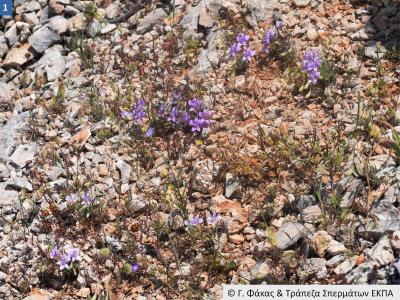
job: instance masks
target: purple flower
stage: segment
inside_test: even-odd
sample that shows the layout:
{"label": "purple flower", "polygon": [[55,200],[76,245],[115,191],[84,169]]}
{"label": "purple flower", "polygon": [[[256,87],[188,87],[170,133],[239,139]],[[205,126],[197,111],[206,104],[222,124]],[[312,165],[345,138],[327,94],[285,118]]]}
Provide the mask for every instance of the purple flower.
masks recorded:
{"label": "purple flower", "polygon": [[221,219],[221,215],[219,213],[213,212],[212,215],[211,215],[207,218],[208,224],[212,225],[218,223]]}
{"label": "purple flower", "polygon": [[272,40],[275,35],[275,31],[273,29],[269,29],[265,34],[263,38],[263,49],[265,53],[268,53],[269,51],[269,46]]}
{"label": "purple flower", "polygon": [[236,38],[236,40],[239,46],[243,46],[247,43],[250,38],[249,35],[248,35],[244,33],[240,33]]}
{"label": "purple flower", "polygon": [[123,110],[125,111],[121,111],[120,114],[121,117],[129,119],[132,119],[133,115],[131,112],[127,111]]}
{"label": "purple flower", "polygon": [[182,94],[181,92],[175,92],[172,96],[172,102],[175,103],[181,98]]}
{"label": "purple flower", "polygon": [[174,106],[171,110],[170,117],[169,115],[168,121],[171,121],[172,123],[176,123],[177,113],[177,108],[175,107]]}
{"label": "purple flower", "polygon": [[196,111],[201,108],[202,104],[201,100],[199,98],[195,97],[194,98],[188,101],[188,104],[190,108],[189,111],[193,112]]}
{"label": "purple flower", "polygon": [[136,123],[141,124],[142,121],[145,116],[144,105],[145,103],[143,98],[140,98],[136,104],[133,111],[134,116],[134,120]]}
{"label": "purple flower", "polygon": [[163,118],[165,115],[166,106],[165,104],[161,104],[159,108],[159,110],[158,114],[160,118]]}
{"label": "purple flower", "polygon": [[59,250],[57,246],[54,246],[51,250],[49,255],[51,259],[53,259],[59,255]]}
{"label": "purple flower", "polygon": [[70,256],[65,254],[63,254],[60,259],[59,262],[56,263],[59,264],[60,268],[60,270],[62,270],[68,268],[69,264],[71,260]]}
{"label": "purple flower", "polygon": [[202,128],[203,120],[201,120],[196,117],[197,118],[193,118],[195,119],[189,121],[189,125],[192,127],[191,130],[193,132],[197,132],[195,131],[201,132]]}
{"label": "purple flower", "polygon": [[80,260],[79,254],[80,252],[78,248],[70,247],[72,248],[69,248],[67,252],[67,256],[69,257],[71,262],[78,261]]}
{"label": "purple flower", "polygon": [[255,55],[255,51],[253,50],[249,47],[248,47],[244,50],[243,57],[243,61],[250,61],[251,58]]}
{"label": "purple flower", "polygon": [[65,199],[67,202],[68,203],[75,203],[78,199],[78,195],[76,194],[70,194],[66,196]]}
{"label": "purple flower", "polygon": [[145,137],[152,137],[154,134],[154,128],[150,127],[149,127],[146,132],[145,135]]}
{"label": "purple flower", "polygon": [[237,55],[241,48],[241,45],[238,43],[234,43],[230,48],[230,57],[235,57]]}
{"label": "purple flower", "polygon": [[184,112],[181,117],[182,122],[185,124],[189,124],[190,120],[190,116],[188,112]]}
{"label": "purple flower", "polygon": [[313,84],[316,84],[318,80],[320,74],[318,70],[319,66],[321,65],[321,61],[318,55],[318,52],[314,50],[310,50],[305,52],[303,59],[302,66],[302,70],[306,72],[309,82]]}
{"label": "purple flower", "polygon": [[134,273],[138,271],[139,269],[139,265],[137,263],[133,263],[131,266],[131,272]]}
{"label": "purple flower", "polygon": [[275,26],[278,30],[283,28],[284,24],[283,21],[279,20],[277,20],[275,24]]}
{"label": "purple flower", "polygon": [[183,223],[187,226],[194,226],[199,225],[203,223],[203,218],[198,216],[192,216],[194,217],[190,218]]}
{"label": "purple flower", "polygon": [[95,200],[90,196],[89,192],[85,192],[82,196],[82,200],[84,200],[80,203],[83,205],[89,205]]}

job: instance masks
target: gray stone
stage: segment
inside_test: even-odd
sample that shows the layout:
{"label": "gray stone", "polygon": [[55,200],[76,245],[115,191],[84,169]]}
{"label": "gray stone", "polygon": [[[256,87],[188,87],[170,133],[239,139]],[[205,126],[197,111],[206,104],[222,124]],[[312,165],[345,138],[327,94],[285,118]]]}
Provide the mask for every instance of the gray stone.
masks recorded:
{"label": "gray stone", "polygon": [[0,59],[7,53],[8,49],[8,45],[5,37],[3,36],[5,35],[1,35],[0,38]]}
{"label": "gray stone", "polygon": [[13,91],[14,87],[11,83],[8,83],[0,81],[0,92],[1,90],[0,97],[0,112],[9,109],[11,106],[12,100],[14,93]]}
{"label": "gray stone", "polygon": [[334,269],[334,273],[337,275],[341,276],[346,274],[350,272],[356,265],[357,259],[357,257],[352,257],[345,260],[341,263]]}
{"label": "gray stone", "polygon": [[[338,182],[334,184],[332,188],[335,192],[334,193],[340,200],[340,208],[350,208],[352,205],[355,199],[364,187],[362,181],[352,176],[347,176]],[[332,192],[330,190],[330,186],[327,186],[322,189],[321,194],[323,201],[331,201],[333,196]]]}
{"label": "gray stone", "polygon": [[56,45],[46,50],[42,58],[38,61],[37,66],[38,64],[38,69],[43,70],[47,76],[47,81],[51,82],[62,76],[66,69],[66,67],[64,59],[60,52],[60,48]]}
{"label": "gray stone", "polygon": [[305,7],[309,5],[310,4],[310,0],[293,0],[293,4],[294,3],[296,7]]}
{"label": "gray stone", "polygon": [[17,191],[9,190],[0,190],[0,207],[4,208],[5,207],[14,207],[19,204],[19,200],[18,193]]}
{"label": "gray stone", "polygon": [[74,16],[80,13],[81,12],[77,9],[73,7],[68,5],[69,6],[66,6],[64,11],[67,16]]}
{"label": "gray stone", "polygon": [[113,1],[110,5],[109,4],[105,10],[105,14],[108,19],[113,19],[117,17],[121,12],[121,6],[120,1],[116,0],[118,1]]}
{"label": "gray stone", "polygon": [[373,274],[374,270],[374,266],[371,262],[366,262],[361,264],[355,269],[345,276],[346,283],[351,284],[365,284],[370,283],[372,274]]}
{"label": "gray stone", "polygon": [[306,207],[316,205],[317,203],[316,198],[312,195],[303,195],[299,197],[298,197],[295,202],[295,205],[299,212],[303,211]]}
{"label": "gray stone", "polygon": [[359,234],[367,238],[371,237],[375,239],[379,239],[383,234],[388,233],[392,233],[397,230],[400,230],[400,220],[369,220],[366,224],[359,226],[358,231]]}
{"label": "gray stone", "polygon": [[184,30],[184,38],[193,38],[197,36],[198,21],[200,13],[200,9],[201,9],[200,5],[196,6],[192,6],[187,9],[184,16],[183,17],[180,22],[180,24]]}
{"label": "gray stone", "polygon": [[249,0],[247,6],[248,10],[252,13],[250,14],[255,18],[257,22],[264,21],[270,18],[272,18],[274,11],[281,7],[281,4],[276,0]]}
{"label": "gray stone", "polygon": [[201,49],[201,50],[198,57],[198,63],[195,68],[195,72],[202,73],[207,73],[211,71],[213,66],[216,67],[218,66],[219,60],[221,54],[219,51],[206,49]]}
{"label": "gray stone", "polygon": [[94,37],[98,35],[101,31],[102,26],[101,26],[100,22],[96,19],[93,19],[89,24],[87,28],[86,29],[86,34],[91,37]]}
{"label": "gray stone", "polygon": [[23,12],[27,13],[25,12],[39,11],[41,8],[40,4],[36,1],[28,1],[30,2],[25,2],[23,5]]}
{"label": "gray stone", "polygon": [[309,258],[311,259],[307,259],[302,265],[303,272],[308,276],[313,275],[317,273],[321,272],[326,274],[326,260],[323,258]]}
{"label": "gray stone", "polygon": [[257,279],[259,280],[268,279],[273,275],[273,271],[271,267],[271,262],[267,260],[263,260],[258,262],[257,263],[250,272],[251,276],[253,276]]}
{"label": "gray stone", "polygon": [[320,208],[316,205],[314,206],[309,206],[304,209],[301,214],[302,219],[304,222],[311,223],[319,223],[321,218],[322,213]]}
{"label": "gray stone", "polygon": [[53,31],[59,34],[61,34],[65,33],[68,29],[68,21],[65,17],[61,16],[55,16],[49,19],[49,26],[51,27]]}
{"label": "gray stone", "polygon": [[372,248],[365,252],[368,259],[370,259],[371,263],[377,265],[378,267],[390,264],[390,263],[394,262],[395,259],[393,254],[393,250],[391,247],[390,241],[388,237],[384,236]]}
{"label": "gray stone", "polygon": [[60,41],[61,39],[60,37],[53,29],[46,25],[35,31],[29,39],[29,42],[32,46],[34,50],[40,53],[44,52],[47,49],[54,44]]}
{"label": "gray stone", "polygon": [[55,166],[57,167],[55,167],[49,172],[47,172],[48,177],[52,180],[54,181],[56,180],[63,174],[64,170],[63,168],[59,167]]}
{"label": "gray stone", "polygon": [[17,25],[15,24],[9,28],[5,33],[4,37],[5,37],[8,43],[9,47],[11,47],[19,40],[19,36],[17,30]]}
{"label": "gray stone", "polygon": [[140,20],[138,26],[136,30],[139,34],[143,34],[151,30],[155,25],[160,24],[167,17],[167,13],[162,8],[158,8],[153,11]]}
{"label": "gray stone", "polygon": [[28,13],[24,13],[22,16],[23,20],[27,23],[33,26],[34,25],[39,24],[40,21],[35,12],[32,12]]}
{"label": "gray stone", "polygon": [[116,164],[116,166],[120,171],[121,176],[121,180],[122,184],[130,182],[129,181],[130,175],[132,171],[132,167],[124,161],[121,159],[119,159]]}
{"label": "gray stone", "polygon": [[15,189],[19,190],[23,189],[27,189],[28,191],[32,191],[33,189],[31,184],[27,179],[26,177],[22,177],[12,176],[9,180],[5,182],[5,185],[6,189]]}
{"label": "gray stone", "polygon": [[327,252],[331,255],[337,255],[342,254],[346,252],[346,247],[341,243],[335,240],[331,240],[327,249]]}
{"label": "gray stone", "polygon": [[276,247],[282,250],[283,250],[289,247],[294,244],[301,238],[307,234],[307,229],[302,224],[293,222],[288,222],[281,227],[278,232],[275,233]]}
{"label": "gray stone", "polygon": [[134,213],[140,213],[146,211],[146,210],[148,207],[148,202],[145,201],[142,196],[134,194],[132,194],[132,198],[130,199],[129,206],[130,210]]}
{"label": "gray stone", "polygon": [[375,204],[372,209],[371,212],[377,219],[382,220],[400,220],[400,212],[398,208],[393,205],[392,201],[386,199],[382,199]]}
{"label": "gray stone", "polygon": [[3,62],[3,66],[7,66],[18,67],[24,64],[33,58],[34,56],[31,50],[31,45],[28,43],[18,48],[12,48],[8,53],[4,61]]}
{"label": "gray stone", "polygon": [[335,267],[341,263],[345,260],[346,260],[347,256],[342,254],[341,255],[337,255],[328,260],[326,266],[329,267]]}
{"label": "gray stone", "polygon": [[121,251],[122,249],[122,244],[117,240],[113,237],[106,235],[106,243],[110,245],[111,247],[117,251]]}
{"label": "gray stone", "polygon": [[18,132],[22,127],[24,123],[24,120],[27,114],[24,113],[10,119],[4,126],[0,128],[0,160],[8,159],[16,145],[16,140]]}
{"label": "gray stone", "polygon": [[10,176],[9,167],[4,164],[0,163],[0,181],[4,181],[5,178],[9,178]]}
{"label": "gray stone", "polygon": [[232,173],[228,173],[226,174],[225,189],[225,197],[230,198],[233,194],[234,196],[235,192],[239,191],[240,187],[240,183],[238,178],[233,174]]}
{"label": "gray stone", "polygon": [[17,167],[22,168],[30,161],[31,161],[35,158],[34,157],[39,150],[39,146],[35,143],[30,143],[32,144],[19,145],[10,158],[11,163]]}
{"label": "gray stone", "polygon": [[374,42],[369,42],[365,48],[365,56],[366,56],[373,59],[377,59],[379,54],[379,58],[383,58],[384,54],[386,51],[386,49],[382,46],[384,45],[380,45],[380,49],[378,54],[377,49],[377,44]]}
{"label": "gray stone", "polygon": [[199,191],[203,193],[208,193],[213,190],[215,186],[214,179],[217,175],[219,171],[220,166],[211,159],[208,159],[195,163],[193,173],[193,179],[192,186],[194,190]]}
{"label": "gray stone", "polygon": [[117,28],[117,25],[113,24],[108,24],[102,28],[100,32],[102,34],[106,34],[112,31]]}

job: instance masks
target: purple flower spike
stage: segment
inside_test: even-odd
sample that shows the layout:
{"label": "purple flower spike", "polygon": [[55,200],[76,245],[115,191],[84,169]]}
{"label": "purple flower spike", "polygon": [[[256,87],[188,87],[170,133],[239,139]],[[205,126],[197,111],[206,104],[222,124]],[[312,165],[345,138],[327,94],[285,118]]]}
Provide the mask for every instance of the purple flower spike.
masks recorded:
{"label": "purple flower spike", "polygon": [[154,134],[154,128],[150,127],[149,127],[145,134],[145,137],[152,137]]}
{"label": "purple flower spike", "polygon": [[268,53],[269,51],[269,46],[272,41],[272,40],[275,35],[275,33],[273,29],[269,29],[265,34],[263,38],[263,49],[265,53]]}
{"label": "purple flower spike", "polygon": [[187,226],[196,226],[202,224],[204,221],[202,217],[198,216],[192,216],[194,217],[190,218],[183,223]]}
{"label": "purple flower spike", "polygon": [[70,259],[71,262],[78,261],[80,260],[79,253],[80,255],[80,252],[78,248],[77,248],[72,247],[68,249],[67,254]]}
{"label": "purple flower spike", "polygon": [[280,20],[278,20],[277,22],[276,20],[275,26],[278,30],[282,29],[284,25],[284,22]]}
{"label": "purple flower spike", "polygon": [[131,112],[127,111],[121,111],[120,114],[121,117],[128,119],[132,119],[133,115]]}
{"label": "purple flower spike", "polygon": [[145,116],[144,105],[145,103],[143,98],[142,98],[140,99],[139,99],[134,108],[133,112],[134,116],[134,120],[137,124],[141,124],[143,119]]}
{"label": "purple flower spike", "polygon": [[197,132],[201,132],[202,128],[203,121],[200,119],[197,118],[197,117],[194,119],[189,121],[189,125],[192,127],[191,131],[194,132],[199,131]]}
{"label": "purple flower spike", "polygon": [[161,104],[159,110],[158,114],[160,118],[164,118],[165,116],[166,105],[165,104]]}
{"label": "purple flower spike", "polygon": [[255,55],[255,51],[253,50],[249,47],[248,47],[244,50],[243,57],[243,61],[250,61],[253,56]]}
{"label": "purple flower spike", "polygon": [[51,250],[49,255],[51,259],[53,259],[59,255],[59,250],[57,246],[54,246]]}
{"label": "purple flower spike", "polygon": [[202,104],[201,100],[199,98],[195,97],[194,98],[188,101],[188,104],[190,108],[189,111],[193,112],[196,111],[201,108]]}
{"label": "purple flower spike", "polygon": [[58,269],[62,270],[65,269],[69,267],[69,264],[71,260],[70,256],[69,256],[65,254],[63,255],[62,255],[59,262],[56,263],[61,267]]}
{"label": "purple flower spike", "polygon": [[318,69],[321,64],[321,61],[318,55],[318,52],[314,50],[310,50],[305,52],[303,59],[302,66],[302,70],[306,72],[308,78],[310,83],[315,84],[316,84],[319,78],[320,73],[319,73]]}
{"label": "purple flower spike", "polygon": [[168,119],[168,121],[171,121],[172,123],[176,123],[177,115],[177,108],[175,107],[173,107],[171,111],[170,115]]}
{"label": "purple flower spike", "polygon": [[90,196],[89,192],[85,192],[82,197],[83,202],[82,200],[81,204],[84,205],[89,205],[95,200]]}
{"label": "purple flower spike", "polygon": [[218,223],[221,219],[221,215],[219,213],[213,212],[212,215],[210,215],[207,219],[209,225],[212,225]]}
{"label": "purple flower spike", "polygon": [[69,194],[71,195],[67,195],[65,198],[66,202],[71,204],[76,202],[78,199],[78,195],[76,194]]}
{"label": "purple flower spike", "polygon": [[139,265],[137,263],[133,263],[131,266],[131,272],[134,273],[138,271],[139,269]]}
{"label": "purple flower spike", "polygon": [[248,42],[250,38],[249,35],[248,35],[244,33],[240,33],[237,37],[236,39],[237,43],[241,46],[243,46]]}
{"label": "purple flower spike", "polygon": [[239,43],[235,43],[231,46],[230,51],[230,57],[235,57],[237,55],[241,48],[241,45]]}
{"label": "purple flower spike", "polygon": [[181,121],[185,124],[187,124],[185,125],[189,124],[190,120],[190,116],[188,112],[184,112],[181,117]]}

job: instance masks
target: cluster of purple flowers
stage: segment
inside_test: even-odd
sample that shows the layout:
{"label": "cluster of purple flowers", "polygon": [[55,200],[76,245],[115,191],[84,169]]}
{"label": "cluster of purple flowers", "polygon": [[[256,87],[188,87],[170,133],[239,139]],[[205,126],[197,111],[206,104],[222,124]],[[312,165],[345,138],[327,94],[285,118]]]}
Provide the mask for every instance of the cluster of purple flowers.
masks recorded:
{"label": "cluster of purple flowers", "polygon": [[283,22],[281,21],[277,21],[275,24],[275,29],[270,28],[272,29],[267,30],[264,36],[262,41],[263,43],[263,51],[268,54],[269,52],[269,47],[274,38],[279,31],[283,26]]}
{"label": "cluster of purple flowers", "polygon": [[210,125],[211,112],[203,107],[204,105],[201,99],[196,97],[187,101],[186,105],[182,106],[178,106],[178,101],[180,96],[174,96],[171,102],[169,115],[167,112],[167,105],[164,104],[160,106],[158,114],[160,118],[164,118],[175,126],[180,125],[185,126],[189,126],[192,132],[202,132],[204,129],[209,127]]}
{"label": "cluster of purple flowers", "polygon": [[318,70],[319,66],[321,65],[321,61],[319,57],[318,52],[314,50],[310,50],[305,52],[303,59],[302,66],[302,70],[306,72],[309,82],[313,84],[316,84],[319,78],[320,74]]}
{"label": "cluster of purple flowers", "polygon": [[[194,132],[200,132],[205,128],[207,128],[210,124],[210,122],[211,112],[204,108],[202,101],[198,98],[196,97],[188,101],[189,111],[190,112],[185,115],[184,114],[185,120],[191,127],[191,131]],[[193,117],[191,120],[189,114],[192,113]]]}
{"label": "cluster of purple flowers", "polygon": [[145,103],[143,98],[140,98],[135,105],[131,112],[129,111],[124,110],[120,112],[120,115],[125,118],[128,119],[132,120],[135,124],[140,125],[143,121],[146,115],[144,108],[144,105]]}
{"label": "cluster of purple flowers", "polygon": [[236,39],[236,43],[233,44],[230,49],[230,57],[234,58],[234,56],[235,58],[242,49],[243,51],[242,60],[245,61],[250,61],[253,56],[255,55],[255,51],[250,48],[247,44],[250,38],[248,34],[243,33],[241,33],[237,35]]}
{"label": "cluster of purple flowers", "polygon": [[57,246],[54,246],[50,251],[49,257],[52,259],[58,259],[57,265],[58,264],[59,265],[59,269],[61,270],[69,268],[71,264],[80,260],[80,252],[78,248],[70,247],[66,250],[60,251]]}
{"label": "cluster of purple flowers", "polygon": [[81,205],[86,206],[88,206],[94,202],[95,200],[90,194],[87,190],[86,192],[84,192],[82,196],[80,196],[77,194],[73,193],[66,196],[65,199],[68,204],[75,204],[77,201],[78,203],[79,198],[81,198]]}
{"label": "cluster of purple flowers", "polygon": [[269,47],[272,41],[272,40],[276,33],[273,29],[268,29],[270,30],[267,30],[264,36],[262,41],[263,43],[263,50],[265,53],[269,53]]}
{"label": "cluster of purple flowers", "polygon": [[[200,225],[204,223],[204,219],[201,217],[197,215],[198,216],[193,216],[184,221],[184,224],[187,226],[195,226]],[[209,225],[213,225],[218,223],[221,219],[221,215],[218,213],[214,212],[209,216],[207,217],[207,221]]]}

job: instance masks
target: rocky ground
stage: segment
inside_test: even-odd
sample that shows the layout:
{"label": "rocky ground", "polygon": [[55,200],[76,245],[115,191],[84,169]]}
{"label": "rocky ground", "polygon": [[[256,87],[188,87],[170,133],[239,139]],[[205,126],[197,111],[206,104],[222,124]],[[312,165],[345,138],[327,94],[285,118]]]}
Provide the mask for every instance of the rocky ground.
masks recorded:
{"label": "rocky ground", "polygon": [[[400,283],[400,221],[400,127],[399,86],[400,64],[400,7],[398,1],[238,0],[113,1],[14,0],[14,16],[0,18],[0,298],[5,299],[193,299],[220,299],[223,284],[276,283],[331,284]],[[310,82],[302,60],[311,48],[319,54],[318,80]],[[236,53],[231,47],[241,33],[248,34]],[[271,40],[264,38],[270,28]]]}

